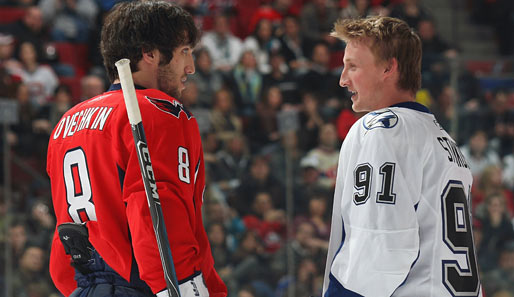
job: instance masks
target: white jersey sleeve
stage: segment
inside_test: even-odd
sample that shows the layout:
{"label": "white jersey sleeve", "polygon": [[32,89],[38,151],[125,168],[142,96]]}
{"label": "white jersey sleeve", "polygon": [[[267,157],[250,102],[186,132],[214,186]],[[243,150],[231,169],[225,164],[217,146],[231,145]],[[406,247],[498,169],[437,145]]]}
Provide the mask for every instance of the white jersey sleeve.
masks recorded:
{"label": "white jersey sleeve", "polygon": [[[369,113],[354,124],[341,148],[334,202],[330,243],[324,285],[323,296],[479,296],[479,285],[472,239],[469,212],[466,201],[471,183],[471,175],[463,160],[456,161],[462,156],[455,150],[456,146],[446,132],[442,130],[431,114],[403,107],[393,107]],[[460,195],[458,199],[445,204],[445,197],[455,187],[451,195]],[[452,224],[448,223],[448,215],[451,211]],[[454,161],[448,161],[448,156],[454,156]],[[449,235],[458,232],[457,236]]]}

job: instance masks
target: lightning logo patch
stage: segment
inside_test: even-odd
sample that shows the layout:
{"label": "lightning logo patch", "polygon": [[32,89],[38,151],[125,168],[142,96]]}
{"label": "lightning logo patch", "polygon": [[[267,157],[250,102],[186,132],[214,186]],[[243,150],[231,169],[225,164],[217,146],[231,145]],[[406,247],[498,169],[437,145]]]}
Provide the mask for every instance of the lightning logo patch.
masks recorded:
{"label": "lightning logo patch", "polygon": [[371,112],[366,115],[365,119],[363,120],[363,124],[366,129],[369,130],[377,128],[392,128],[397,125],[398,121],[398,116],[394,112],[389,109],[384,109],[379,111]]}

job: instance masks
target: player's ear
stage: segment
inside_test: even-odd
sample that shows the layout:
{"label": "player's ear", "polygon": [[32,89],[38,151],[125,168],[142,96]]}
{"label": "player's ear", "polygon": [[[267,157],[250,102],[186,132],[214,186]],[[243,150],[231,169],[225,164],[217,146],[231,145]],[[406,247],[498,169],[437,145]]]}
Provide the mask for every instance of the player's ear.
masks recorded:
{"label": "player's ear", "polygon": [[394,73],[398,71],[398,62],[396,58],[391,58],[385,63],[384,74],[390,74]]}
{"label": "player's ear", "polygon": [[160,60],[160,53],[158,49],[156,49],[149,51],[144,51],[143,49],[142,55],[142,59],[145,63],[149,64],[153,64],[158,65]]}

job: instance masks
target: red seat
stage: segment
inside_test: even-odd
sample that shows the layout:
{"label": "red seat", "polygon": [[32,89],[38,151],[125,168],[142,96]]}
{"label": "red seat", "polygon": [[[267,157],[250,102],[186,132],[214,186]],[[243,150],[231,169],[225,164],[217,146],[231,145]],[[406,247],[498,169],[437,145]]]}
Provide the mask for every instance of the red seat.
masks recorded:
{"label": "red seat", "polygon": [[496,61],[478,60],[471,60],[466,62],[466,69],[476,75],[484,75],[491,74],[495,65]]}
{"label": "red seat", "polygon": [[336,51],[331,53],[330,56],[330,69],[335,69],[339,67],[343,66],[344,49],[339,51]]}
{"label": "red seat", "polygon": [[76,43],[64,42],[57,42],[53,45],[55,45],[58,55],[60,63],[68,64],[74,67],[76,76],[81,77],[85,75],[90,66],[88,58],[89,49],[87,44]]}
{"label": "red seat", "polygon": [[17,7],[1,6],[0,7],[0,24],[6,24],[14,22],[20,19],[25,15],[26,11],[24,8]]}

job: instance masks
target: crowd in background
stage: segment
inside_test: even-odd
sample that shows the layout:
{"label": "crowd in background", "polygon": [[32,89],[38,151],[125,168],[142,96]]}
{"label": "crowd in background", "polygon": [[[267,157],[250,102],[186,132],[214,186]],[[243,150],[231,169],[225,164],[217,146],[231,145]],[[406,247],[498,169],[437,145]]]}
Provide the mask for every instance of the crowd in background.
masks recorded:
{"label": "crowd in background", "polygon": [[[471,71],[460,69],[457,90],[451,82],[451,69],[449,61],[459,55],[461,49],[441,38],[430,10],[414,0],[209,0],[176,1],[188,9],[204,32],[195,51],[196,74],[188,79],[181,101],[196,117],[202,137],[205,156],[207,183],[204,199],[204,219],[217,270],[228,286],[230,297],[282,297],[294,290],[293,296],[320,296],[330,229],[330,217],[340,146],[352,124],[362,115],[353,113],[349,94],[338,84],[345,44],[329,35],[336,19],[379,14],[402,18],[420,35],[423,45],[422,86],[415,98],[430,108],[444,128],[454,136],[473,172],[475,185],[471,188],[474,232],[483,286],[488,297],[514,297],[514,87],[488,87]],[[18,101],[19,122],[9,126],[6,137],[1,137],[0,154],[5,140],[11,152],[12,190],[11,205],[6,205],[2,189],[0,203],[0,296],[4,296],[5,281],[9,278],[15,297],[61,296],[55,289],[48,275],[49,246],[55,227],[49,184],[45,171],[46,147],[51,131],[64,112],[76,103],[102,93],[108,86],[98,46],[102,20],[116,1],[79,0],[0,0],[0,10],[20,12],[18,18],[0,23],[0,97]],[[502,16],[510,1],[468,0],[467,6],[473,20],[498,28],[499,57],[513,55],[512,39],[507,35],[512,28],[512,16]],[[75,65],[66,62],[59,50],[65,44],[87,49]],[[6,245],[10,250],[13,275],[6,276]],[[2,187],[4,178],[2,170],[0,177]]]}

